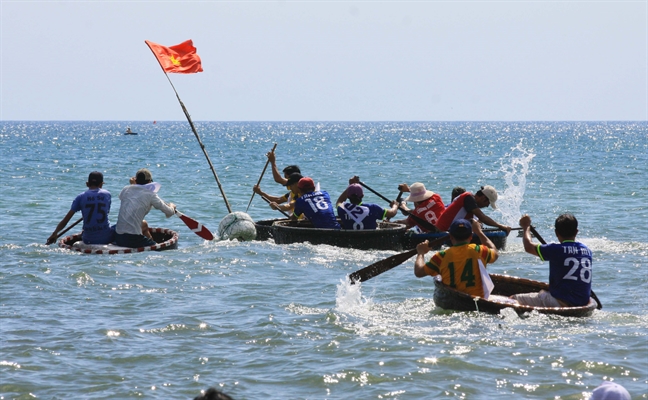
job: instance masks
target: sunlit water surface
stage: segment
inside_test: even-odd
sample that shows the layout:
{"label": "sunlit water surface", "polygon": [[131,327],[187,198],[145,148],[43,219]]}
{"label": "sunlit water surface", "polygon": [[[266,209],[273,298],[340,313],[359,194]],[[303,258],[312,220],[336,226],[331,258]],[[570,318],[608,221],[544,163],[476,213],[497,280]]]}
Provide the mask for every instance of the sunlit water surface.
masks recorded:
{"label": "sunlit water surface", "polygon": [[[78,254],[43,244],[84,185],[90,170],[101,170],[113,198],[112,223],[116,222],[119,192],[138,168],[148,167],[162,187],[159,195],[215,232],[228,211],[214,176],[187,121],[183,122],[0,122],[0,399],[192,398],[208,387],[217,387],[237,399],[285,398],[304,399],[364,399],[481,398],[584,399],[605,379],[624,385],[635,398],[648,398],[647,204],[647,123],[195,123],[233,211],[245,211],[266,159],[264,155],[276,142],[278,165],[297,164],[336,199],[353,174],[389,198],[397,196],[397,183],[421,181],[448,201],[452,187],[463,186],[473,192],[486,183],[498,188],[500,210],[485,213],[514,227],[522,213],[529,213],[544,239],[553,240],[553,221],[558,214],[571,211],[580,219],[580,239],[594,251],[594,288],[604,307],[589,318],[579,319],[533,314],[520,318],[513,311],[499,315],[445,311],[434,306],[432,280],[413,277],[413,260],[359,285],[348,285],[347,274],[396,253],[388,251],[363,251],[305,244],[277,245],[271,242],[202,241],[177,218],[166,219],[155,209],[146,217],[151,225],[175,229],[181,236],[178,250],[109,256]],[[492,272],[547,281],[549,266],[523,252],[520,239],[513,233]],[[247,212],[256,220],[282,217],[256,196]],[[261,185],[266,192],[281,194],[268,169]],[[387,205],[368,192],[364,201]],[[128,125],[140,135],[122,135]]]}

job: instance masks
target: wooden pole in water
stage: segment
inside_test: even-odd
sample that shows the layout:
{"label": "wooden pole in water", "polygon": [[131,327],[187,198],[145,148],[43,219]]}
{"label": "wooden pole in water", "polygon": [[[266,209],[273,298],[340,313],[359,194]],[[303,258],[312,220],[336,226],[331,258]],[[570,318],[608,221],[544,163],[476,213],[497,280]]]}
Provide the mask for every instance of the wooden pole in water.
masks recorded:
{"label": "wooden pole in water", "polygon": [[226,205],[228,213],[232,213],[232,211],[229,203],[222,186],[214,167],[209,157],[204,145],[201,140],[194,125],[188,112],[185,106],[181,100],[167,73],[165,71],[165,75],[169,81],[174,91],[183,111],[198,142],[205,156],[212,171],[220,191],[222,195]]}
{"label": "wooden pole in water", "polygon": [[223,189],[220,181],[211,161],[208,155],[204,145],[201,140],[186,108],[179,96],[167,73],[153,49],[149,47],[155,56],[158,62],[169,82],[174,91],[177,98],[186,117],[195,136],[206,158],[215,178],[226,205],[228,212],[232,213],[230,205]]}

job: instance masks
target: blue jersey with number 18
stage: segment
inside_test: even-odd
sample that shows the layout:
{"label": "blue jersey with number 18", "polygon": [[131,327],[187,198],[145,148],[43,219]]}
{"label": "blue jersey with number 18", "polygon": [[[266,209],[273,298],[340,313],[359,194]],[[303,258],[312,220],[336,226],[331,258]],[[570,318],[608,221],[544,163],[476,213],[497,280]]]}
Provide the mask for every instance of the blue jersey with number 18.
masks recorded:
{"label": "blue jersey with number 18", "polygon": [[329,194],[325,191],[315,191],[303,195],[297,199],[295,204],[294,213],[296,215],[304,214],[311,222],[315,228],[340,229],[339,223],[337,222],[333,206],[331,202]]}
{"label": "blue jersey with number 18", "polygon": [[592,253],[584,244],[572,241],[563,241],[563,243],[555,243],[538,246],[538,254],[543,261],[549,261],[550,265],[549,288],[552,296],[576,306],[580,306],[588,304],[591,292],[592,270]]}

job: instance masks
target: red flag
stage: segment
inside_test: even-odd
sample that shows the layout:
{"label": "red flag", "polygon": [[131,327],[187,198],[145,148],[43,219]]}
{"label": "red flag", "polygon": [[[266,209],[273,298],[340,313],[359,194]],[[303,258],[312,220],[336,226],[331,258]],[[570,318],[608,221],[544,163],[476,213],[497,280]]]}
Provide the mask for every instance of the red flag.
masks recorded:
{"label": "red flag", "polygon": [[145,42],[149,47],[156,57],[162,68],[165,72],[176,73],[193,73],[202,72],[201,59],[197,54],[194,46],[192,40],[188,40],[180,44],[169,47],[164,46],[145,40]]}

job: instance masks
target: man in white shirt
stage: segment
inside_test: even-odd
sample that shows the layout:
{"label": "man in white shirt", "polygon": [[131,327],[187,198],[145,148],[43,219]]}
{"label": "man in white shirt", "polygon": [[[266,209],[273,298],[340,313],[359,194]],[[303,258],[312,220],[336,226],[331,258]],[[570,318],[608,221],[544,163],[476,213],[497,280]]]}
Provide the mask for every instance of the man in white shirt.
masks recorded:
{"label": "man in white shirt", "polygon": [[167,204],[157,196],[157,188],[153,182],[152,175],[148,169],[144,168],[139,170],[134,178],[134,183],[123,188],[119,196],[121,203],[115,231],[116,231],[115,241],[118,246],[136,248],[150,246],[157,244],[148,234],[148,227],[144,218],[153,207],[157,208],[165,214],[168,218],[175,214],[175,205],[172,203]]}

